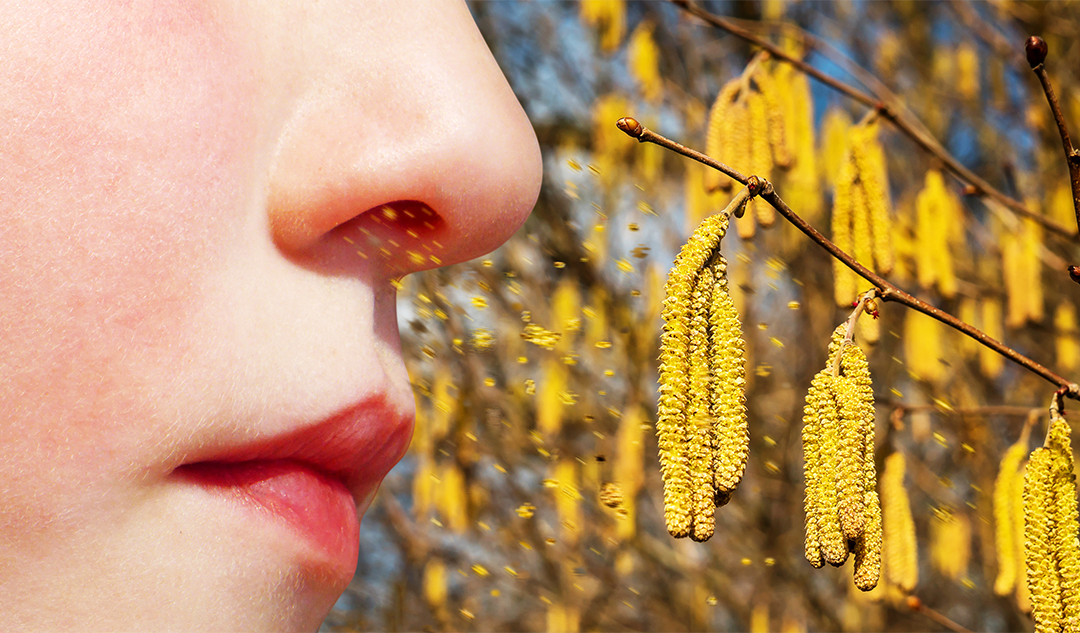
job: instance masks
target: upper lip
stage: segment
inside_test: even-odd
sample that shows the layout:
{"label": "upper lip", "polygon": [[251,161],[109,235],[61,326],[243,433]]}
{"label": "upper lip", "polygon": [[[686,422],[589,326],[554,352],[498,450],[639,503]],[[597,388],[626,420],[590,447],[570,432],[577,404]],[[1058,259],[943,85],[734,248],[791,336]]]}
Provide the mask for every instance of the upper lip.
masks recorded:
{"label": "upper lip", "polygon": [[268,437],[258,436],[211,447],[189,454],[184,466],[197,466],[204,463],[224,464],[257,461],[281,460],[294,461],[342,481],[349,488],[358,504],[371,494],[374,488],[404,454],[409,445],[414,417],[411,407],[401,405],[383,391],[366,397],[316,422],[306,424]]}

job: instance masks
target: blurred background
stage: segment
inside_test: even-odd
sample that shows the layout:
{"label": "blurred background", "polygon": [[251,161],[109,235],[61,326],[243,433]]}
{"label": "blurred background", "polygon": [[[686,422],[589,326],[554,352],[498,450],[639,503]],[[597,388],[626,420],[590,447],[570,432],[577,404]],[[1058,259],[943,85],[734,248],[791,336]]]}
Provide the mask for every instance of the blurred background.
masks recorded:
{"label": "blurred background", "polygon": [[[1044,415],[1053,389],[1050,384],[903,306],[882,303],[878,331],[857,336],[870,359],[877,405],[877,455],[902,452],[918,547],[917,610],[898,586],[863,594],[851,582],[851,567],[814,569],[803,559],[802,407],[811,376],[825,365],[829,333],[851,312],[837,303],[831,257],[786,223],[730,232],[723,242],[746,343],[751,451],[745,477],[728,505],[718,510],[716,535],[705,544],[671,538],[665,530],[655,431],[657,366],[665,274],[700,219],[723,208],[732,193],[705,193],[704,167],[653,145],[639,144],[617,131],[614,121],[626,115],[683,144],[705,151],[709,109],[723,86],[750,69],[773,86],[769,115],[785,122],[793,160],[771,166],[770,179],[792,208],[828,236],[836,179],[856,125],[870,110],[781,63],[755,56],[759,49],[664,2],[471,1],[474,18],[534,124],[544,155],[545,183],[533,216],[507,244],[486,258],[402,279],[398,321],[419,411],[410,453],[388,477],[363,521],[358,573],[322,629],[398,631],[1031,630],[1022,595],[994,592],[999,569],[992,498],[1000,459],[1030,417]],[[1023,41],[1035,33],[1049,43],[1047,66],[1068,120],[1080,133],[1080,32],[1077,2],[765,1],[699,2],[830,75],[907,112],[954,157],[998,189],[1074,233],[1076,225],[1060,141],[1042,90],[1024,58]],[[966,184],[948,175],[934,185],[940,162],[886,122],[875,131],[886,157],[894,284],[964,319],[1067,377],[1079,374],[1075,306],[1080,291],[1063,271],[1078,259],[1077,242],[964,189]],[[608,508],[597,498],[604,483],[618,483],[623,502]],[[746,174],[769,168],[717,155]]]}

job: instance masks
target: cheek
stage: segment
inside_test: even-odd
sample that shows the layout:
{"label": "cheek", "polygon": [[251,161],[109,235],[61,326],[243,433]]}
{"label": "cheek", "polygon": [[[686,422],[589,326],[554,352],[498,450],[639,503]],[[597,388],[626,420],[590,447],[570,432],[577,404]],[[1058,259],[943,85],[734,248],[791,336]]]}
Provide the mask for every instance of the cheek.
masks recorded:
{"label": "cheek", "polygon": [[[152,2],[154,15],[111,14],[106,2],[60,9],[40,3],[49,18],[40,32],[23,31],[0,46],[0,193],[0,361],[0,441],[6,457],[0,461],[0,498],[11,499],[3,489],[30,473],[40,485],[92,478],[129,460],[129,448],[156,433],[152,400],[168,396],[173,376],[198,343],[191,323],[200,309],[201,285],[247,222],[254,124],[250,113],[254,82],[244,81],[245,55],[222,35],[212,15]],[[77,23],[52,20],[52,16],[81,16]]]}

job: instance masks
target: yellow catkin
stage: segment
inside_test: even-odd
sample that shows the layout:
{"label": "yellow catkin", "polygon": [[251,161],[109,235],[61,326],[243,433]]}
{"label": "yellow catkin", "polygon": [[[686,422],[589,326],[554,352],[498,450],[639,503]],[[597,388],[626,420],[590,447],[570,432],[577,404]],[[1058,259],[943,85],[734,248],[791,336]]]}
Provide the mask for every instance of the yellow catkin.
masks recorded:
{"label": "yellow catkin", "polygon": [[[817,171],[817,158],[815,149],[813,101],[810,92],[809,80],[804,74],[785,64],[777,70],[778,84],[787,88],[781,92],[785,97],[785,114],[787,122],[788,138],[793,148],[793,165],[786,181],[792,192],[792,199],[800,201],[800,214],[809,222],[816,222],[820,217],[822,210],[822,200]],[[787,82],[780,78],[787,76]]]}
{"label": "yellow catkin", "polygon": [[1043,227],[1031,218],[1024,218],[1024,256],[1026,280],[1030,287],[1027,297],[1027,317],[1030,322],[1037,323],[1042,322],[1044,315],[1044,301],[1041,275],[1042,267],[1041,252]]}
{"label": "yellow catkin", "polygon": [[919,284],[925,288],[936,287],[943,297],[950,298],[955,295],[957,281],[955,273],[953,252],[962,248],[964,237],[964,217],[959,199],[947,189],[941,171],[931,170],[926,173],[924,186],[916,198],[916,261]]}
{"label": "yellow catkin", "polygon": [[1013,531],[1015,536],[1015,557],[1017,570],[1015,595],[1018,607],[1022,612],[1031,614],[1032,609],[1031,596],[1027,578],[1025,539],[1024,489],[1027,464],[1026,460],[1020,467],[1013,481],[1012,506],[1012,515],[1014,523]]}
{"label": "yellow catkin", "polygon": [[1077,369],[1080,364],[1080,344],[1077,340],[1077,320],[1075,307],[1069,301],[1062,301],[1056,309],[1054,318],[1056,333],[1056,353],[1058,368],[1070,372]]}
{"label": "yellow catkin", "polygon": [[641,87],[642,93],[648,101],[655,102],[662,96],[662,79],[659,69],[660,52],[653,36],[655,26],[651,21],[646,19],[641,22],[631,34],[628,47],[628,67],[631,74]]}
{"label": "yellow catkin", "polygon": [[616,537],[620,540],[627,540],[634,537],[636,529],[636,497],[644,482],[644,433],[643,426],[647,421],[645,414],[640,405],[627,408],[619,422],[619,428],[616,441],[617,451],[613,469],[614,480],[621,488],[623,497],[621,506],[624,512],[616,525]]}
{"label": "yellow catkin", "polygon": [[1014,513],[1017,509],[1014,498],[1016,480],[1021,463],[1026,457],[1028,450],[1028,440],[1026,432],[1020,440],[1009,447],[1002,458],[994,485],[993,500],[993,508],[995,524],[995,545],[998,564],[998,571],[993,590],[999,595],[1006,595],[1012,592],[1016,584],[1019,566],[1024,564],[1021,556],[1018,560],[1017,552],[1022,550],[1023,532],[1016,533],[1017,520]]}
{"label": "yellow catkin", "polygon": [[441,558],[433,557],[425,563],[423,574],[423,595],[428,604],[434,608],[440,608],[446,605],[447,591],[447,580],[445,563]]}
{"label": "yellow catkin", "polygon": [[855,585],[862,591],[872,591],[880,581],[883,540],[882,514],[877,491],[869,490],[866,497],[867,519],[866,530],[859,540],[855,551],[854,578]]}
{"label": "yellow catkin", "polygon": [[438,469],[438,477],[437,494],[435,498],[437,508],[447,528],[457,533],[463,533],[468,529],[470,524],[468,510],[468,496],[465,477],[463,473],[456,463],[449,463]]}
{"label": "yellow catkin", "polygon": [[690,386],[690,427],[688,431],[688,456],[691,482],[692,506],[692,522],[690,536],[695,541],[703,542],[712,537],[715,528],[713,474],[714,443],[710,405],[710,395],[714,388],[710,362],[712,354],[709,345],[709,314],[714,284],[712,268],[706,267],[698,275],[692,292],[689,352]]}
{"label": "yellow catkin", "polygon": [[[839,566],[846,560],[851,548],[867,557],[857,568],[867,567],[861,574],[859,582],[869,590],[877,583],[870,584],[870,569],[880,567],[873,559],[874,552],[864,548],[874,541],[861,542],[866,535],[868,523],[873,523],[878,499],[867,494],[876,488],[876,474],[874,464],[874,406],[872,384],[865,356],[856,344],[843,342],[847,325],[842,325],[834,331],[830,345],[830,361],[826,368],[815,376],[808,391],[804,411],[803,441],[806,490],[804,505],[806,516],[805,556],[813,566],[819,567],[826,562]],[[833,375],[834,366],[839,372]]]}
{"label": "yellow catkin", "polygon": [[1034,450],[1029,460],[1025,477],[1024,494],[1024,515],[1025,555],[1033,618],[1036,632],[1047,633],[1060,631],[1062,614],[1060,577],[1057,573],[1053,540],[1054,524],[1054,457],[1051,450],[1045,447]]}
{"label": "yellow catkin", "polygon": [[[714,101],[709,112],[706,139],[706,154],[722,162],[730,164],[734,159],[732,151],[736,136],[735,126],[741,124],[734,112],[733,106],[742,84],[740,78],[735,78],[723,86]],[[704,171],[704,184],[706,191],[710,192],[719,189],[730,189],[732,181],[719,171],[712,169]]]}
{"label": "yellow catkin", "polygon": [[575,279],[568,277],[559,282],[551,298],[551,304],[553,328],[563,334],[553,348],[561,356],[576,348],[576,335],[581,326],[581,296],[580,287]]}
{"label": "yellow catkin", "polygon": [[1057,570],[1060,580],[1061,620],[1067,631],[1080,631],[1080,520],[1077,503],[1073,453],[1071,447],[1071,429],[1065,419],[1052,409],[1051,426],[1047,444],[1054,454],[1053,473],[1053,521],[1055,528],[1052,535],[1052,546]]}
{"label": "yellow catkin", "polygon": [[717,505],[723,505],[741,480],[748,459],[749,437],[745,393],[745,344],[741,331],[741,326],[734,303],[728,291],[727,262],[721,255],[713,267],[714,288],[710,320],[711,343],[710,366],[716,383],[711,391],[710,410],[714,425],[715,446],[713,463],[714,483]]}
{"label": "yellow catkin", "polygon": [[751,614],[750,627],[749,629],[750,633],[769,633],[770,629],[769,616],[769,610],[768,603],[763,601],[754,605]]}
{"label": "yellow catkin", "polygon": [[1065,226],[1071,226],[1077,222],[1075,212],[1071,186],[1069,182],[1063,182],[1055,189],[1051,199],[1049,211],[1050,218],[1059,224]]}
{"label": "yellow catkin", "polygon": [[769,145],[771,152],[771,163],[782,168],[790,167],[793,161],[792,150],[789,141],[789,132],[782,102],[782,96],[779,92],[778,82],[762,65],[754,76],[766,107]]}
{"label": "yellow catkin", "polygon": [[1041,262],[1040,255],[1042,236],[1041,227],[1033,220],[1026,218],[1021,221],[1019,230],[1015,233],[1007,230],[1001,235],[1002,267],[1006,291],[1008,298],[1006,317],[1006,325],[1010,327],[1020,327],[1029,322],[1041,322],[1043,318],[1043,297],[1041,277]]}
{"label": "yellow catkin", "polygon": [[563,396],[569,389],[569,372],[568,367],[559,357],[549,356],[542,360],[542,379],[537,389],[536,413],[537,417],[537,428],[545,437],[552,438],[557,437],[561,429],[565,406]]}
{"label": "yellow catkin", "polygon": [[[1004,331],[1002,309],[1002,304],[998,298],[987,298],[982,301],[982,318],[981,323],[984,333],[996,340],[1003,341],[1004,337]],[[984,346],[979,346],[980,369],[985,377],[993,379],[998,377],[1004,369],[1004,357],[996,351]]]}
{"label": "yellow catkin", "polygon": [[833,183],[839,181],[839,172],[842,166],[847,160],[845,156],[847,152],[848,136],[848,131],[852,124],[851,120],[846,112],[838,108],[834,108],[825,113],[822,129],[821,157],[819,164],[822,170],[822,178],[828,183]]}
{"label": "yellow catkin", "polygon": [[[664,488],[665,518],[669,533],[678,538],[690,535],[694,517],[694,445],[701,449],[700,437],[696,432],[700,423],[692,413],[693,385],[702,386],[701,374],[695,375],[692,359],[701,346],[700,334],[702,319],[695,320],[694,293],[707,260],[712,257],[728,227],[727,214],[721,213],[705,219],[681,250],[670,272],[666,286],[667,298],[664,304],[664,332],[661,339],[660,393],[656,426]],[[710,318],[703,320],[707,328]]]}
{"label": "yellow catkin", "polygon": [[882,511],[883,515],[884,567],[889,580],[903,591],[911,592],[917,584],[918,576],[917,545],[914,525],[908,495],[903,481],[905,472],[905,460],[903,454],[897,452],[887,456],[881,482]]}
{"label": "yellow catkin", "polygon": [[852,138],[852,157],[855,163],[861,188],[864,194],[864,211],[867,215],[872,232],[873,269],[880,274],[888,274],[893,269],[893,251],[891,241],[892,228],[890,200],[886,161],[883,149],[878,138],[878,125],[872,124],[853,129]]}
{"label": "yellow catkin", "polygon": [[559,600],[551,601],[548,607],[546,619],[547,629],[547,633],[574,633],[580,630],[580,613],[577,608],[566,604]]}
{"label": "yellow catkin", "polygon": [[[732,119],[731,137],[725,144],[730,161],[728,164],[744,174],[751,172],[752,162],[751,117],[745,90],[742,95],[731,108],[729,115]],[[741,218],[736,218],[736,227],[739,237],[744,240],[753,238],[756,232],[756,222],[753,208],[748,206],[745,212]]]}
{"label": "yellow catkin", "polygon": [[[772,180],[773,159],[770,146],[769,121],[768,110],[765,98],[760,92],[751,92],[747,97],[747,107],[749,112],[750,134],[750,169],[751,173],[767,180]],[[752,213],[758,224],[763,227],[771,227],[775,222],[775,209],[766,202],[758,198],[754,198],[748,205],[747,211],[748,215]]]}
{"label": "yellow catkin", "polygon": [[[870,219],[866,193],[863,187],[856,183],[852,191],[852,223],[851,227],[852,237],[852,254],[856,260],[869,268],[874,269],[874,263],[873,240],[871,232]],[[860,278],[855,278],[855,293],[861,293],[870,283]]]}
{"label": "yellow catkin", "polygon": [[956,64],[957,74],[956,89],[958,94],[965,100],[973,100],[978,96],[979,88],[979,58],[974,43],[964,41],[958,47],[956,53]]}
{"label": "yellow catkin", "polygon": [[940,361],[942,355],[941,340],[941,325],[936,320],[910,309],[905,316],[904,337],[905,360],[909,372],[916,378],[930,382],[939,382],[944,376],[944,367]]}
{"label": "yellow catkin", "polygon": [[944,576],[952,580],[961,580],[966,577],[971,551],[971,526],[966,516],[943,511],[931,521],[931,565]]}
{"label": "yellow catkin", "polygon": [[840,566],[845,562],[849,553],[837,510],[839,499],[839,463],[841,430],[839,409],[836,402],[833,383],[835,379],[828,369],[824,370],[823,390],[825,395],[821,400],[819,415],[821,422],[821,445],[822,458],[818,464],[818,475],[820,483],[818,512],[821,551],[825,561],[835,566]]}
{"label": "yellow catkin", "polygon": [[[846,252],[851,253],[853,244],[851,226],[854,209],[855,170],[851,160],[844,160],[840,167],[835,187],[832,216],[832,238],[837,247]],[[833,262],[834,276],[834,298],[838,306],[849,306],[855,298],[857,278],[854,272],[835,258]]]}
{"label": "yellow catkin", "polygon": [[856,386],[850,377],[842,374],[833,379],[833,387],[840,414],[840,423],[838,481],[837,489],[838,497],[837,509],[844,537],[850,540],[858,538],[865,529],[865,491],[864,462],[865,444],[864,431],[866,424]]}
{"label": "yellow catkin", "polygon": [[624,0],[583,0],[579,6],[579,16],[582,22],[596,28],[600,35],[601,48],[606,52],[612,52],[618,48],[625,33],[626,25],[626,10]]}
{"label": "yellow catkin", "polygon": [[825,382],[831,378],[825,370],[814,376],[808,391],[804,408],[802,435],[805,491],[804,496],[805,528],[805,556],[812,566],[819,568],[824,565],[824,558],[821,551],[821,523],[825,509],[822,498],[823,474],[824,420],[821,418],[823,399],[829,396]]}
{"label": "yellow catkin", "polygon": [[847,346],[841,359],[841,370],[848,378],[853,386],[855,402],[851,414],[859,419],[860,423],[855,429],[862,442],[862,471],[864,495],[877,489],[877,477],[875,461],[875,422],[876,416],[872,380],[867,359],[861,348],[853,343]]}
{"label": "yellow catkin", "polygon": [[453,382],[449,367],[443,364],[438,365],[431,390],[431,399],[433,407],[428,434],[432,443],[437,443],[446,436],[449,431],[458,403],[456,396],[457,389]]}

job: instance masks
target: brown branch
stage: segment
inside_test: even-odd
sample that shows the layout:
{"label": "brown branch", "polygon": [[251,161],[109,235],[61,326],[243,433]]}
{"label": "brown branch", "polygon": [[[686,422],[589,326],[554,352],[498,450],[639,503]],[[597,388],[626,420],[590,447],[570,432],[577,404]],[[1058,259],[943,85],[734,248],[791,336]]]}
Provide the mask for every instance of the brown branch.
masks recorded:
{"label": "brown branch", "polygon": [[731,168],[701,153],[686,147],[646,128],[633,118],[625,117],[616,122],[619,129],[640,142],[651,142],[688,157],[721,171],[746,186],[753,180],[764,183],[758,194],[783,216],[816,243],[859,275],[876,286],[878,295],[883,301],[899,303],[927,315],[964,334],[1024,367],[1060,388],[1065,388],[1069,398],[1080,399],[1080,386],[1068,380],[963,321],[905,292],[867,268],[838,247],[794,212],[776,193],[771,183],[757,176],[745,176]]}
{"label": "brown branch", "polygon": [[957,633],[971,633],[971,631],[937,611],[927,606],[915,595],[909,595],[905,603],[911,611],[921,613],[940,625],[948,629]]}
{"label": "brown branch", "polygon": [[669,0],[685,11],[714,27],[726,31],[767,51],[775,58],[790,64],[802,72],[863,105],[872,108],[925,151],[940,160],[946,169],[959,179],[974,188],[973,194],[991,198],[1016,213],[1033,220],[1051,232],[1066,237],[1075,238],[1079,233],[1028,209],[1023,203],[1005,194],[964,166],[950,154],[930,135],[924,132],[893,106],[848,84],[827,75],[807,63],[788,54],[778,47],[753,33],[721,17],[702,9],[688,0]]}
{"label": "brown branch", "polygon": [[1044,63],[1048,50],[1046,42],[1041,37],[1033,36],[1028,39],[1025,46],[1028,61],[1041,84],[1049,104],[1060,135],[1070,176],[1074,207],[1078,228],[1080,228],[1080,152],[1073,147],[1065,121],[1057,98],[1049,79]]}

